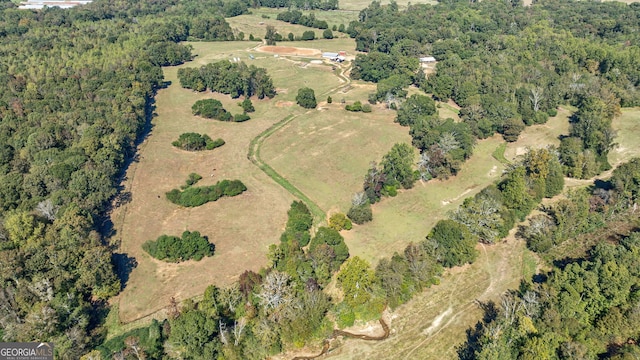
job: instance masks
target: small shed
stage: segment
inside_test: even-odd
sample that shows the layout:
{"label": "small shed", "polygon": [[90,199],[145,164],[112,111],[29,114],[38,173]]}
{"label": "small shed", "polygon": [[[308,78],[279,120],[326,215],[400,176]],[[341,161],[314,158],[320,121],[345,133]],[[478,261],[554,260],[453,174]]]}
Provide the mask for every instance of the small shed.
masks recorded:
{"label": "small shed", "polygon": [[427,56],[423,57],[420,57],[419,59],[420,63],[431,63],[436,62],[436,59],[432,56]]}

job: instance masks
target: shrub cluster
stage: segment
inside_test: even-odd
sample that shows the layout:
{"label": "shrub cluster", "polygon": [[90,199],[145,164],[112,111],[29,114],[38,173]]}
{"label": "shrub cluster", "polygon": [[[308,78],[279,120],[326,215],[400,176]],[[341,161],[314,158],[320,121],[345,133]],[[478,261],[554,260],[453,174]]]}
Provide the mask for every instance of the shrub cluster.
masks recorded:
{"label": "shrub cluster", "polygon": [[344,215],[346,214],[339,213],[335,213],[330,217],[329,222],[329,227],[334,229],[338,231],[345,230],[351,230],[352,228],[352,224],[350,220]]}
{"label": "shrub cluster", "polygon": [[238,195],[247,190],[246,186],[240,180],[222,180],[214,185],[201,187],[188,187],[182,191],[178,189],[174,189],[166,193],[167,199],[173,203],[181,206],[190,207],[194,207],[202,205],[208,202],[216,201],[220,198],[224,196],[232,197]]}
{"label": "shrub cluster", "polygon": [[190,260],[192,259],[198,261],[207,256],[212,256],[214,252],[214,245],[209,242],[206,237],[202,236],[198,231],[184,231],[181,238],[174,236],[162,235],[156,240],[149,240],[142,245],[143,249],[153,257],[159,260],[163,260],[169,262],[178,262]]}
{"label": "shrub cluster", "polygon": [[356,112],[360,112],[369,113],[373,110],[369,104],[363,104],[359,101],[354,102],[356,103],[350,105],[346,105],[345,108],[347,111]]}
{"label": "shrub cluster", "polygon": [[200,116],[207,118],[214,119],[222,121],[241,122],[249,120],[251,118],[245,114],[238,114],[234,116],[232,115],[224,109],[222,103],[215,99],[204,99],[196,101],[192,107],[192,114]]}
{"label": "shrub cluster", "polygon": [[221,146],[225,144],[224,140],[220,138],[213,140],[206,134],[202,135],[197,133],[184,133],[179,136],[178,140],[172,142],[172,145],[179,148],[184,150],[191,151],[211,150]]}
{"label": "shrub cluster", "polygon": [[298,95],[297,93],[296,100],[297,104],[304,108],[311,109],[315,108],[317,106],[317,102],[315,97],[315,93],[313,89],[306,87],[298,90]]}
{"label": "shrub cluster", "polygon": [[543,213],[531,218],[528,226],[521,226],[518,235],[526,240],[529,248],[536,252],[544,253],[567,240],[586,233],[591,233],[604,226],[609,222],[627,216],[629,212],[633,213],[640,194],[640,184],[637,180],[640,176],[640,159],[636,158],[615,169],[609,181],[605,182],[598,180],[594,182],[593,187],[576,190],[569,193],[567,197],[543,208]]}

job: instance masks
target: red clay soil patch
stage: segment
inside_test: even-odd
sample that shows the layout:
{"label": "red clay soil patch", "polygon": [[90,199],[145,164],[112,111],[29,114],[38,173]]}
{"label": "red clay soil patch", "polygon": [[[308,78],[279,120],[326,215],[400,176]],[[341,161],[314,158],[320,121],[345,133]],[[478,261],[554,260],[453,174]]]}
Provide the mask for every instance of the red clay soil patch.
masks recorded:
{"label": "red clay soil patch", "polygon": [[308,56],[321,55],[321,51],[317,49],[305,48],[290,47],[282,46],[262,46],[256,49],[256,50],[261,52],[265,52],[283,55]]}

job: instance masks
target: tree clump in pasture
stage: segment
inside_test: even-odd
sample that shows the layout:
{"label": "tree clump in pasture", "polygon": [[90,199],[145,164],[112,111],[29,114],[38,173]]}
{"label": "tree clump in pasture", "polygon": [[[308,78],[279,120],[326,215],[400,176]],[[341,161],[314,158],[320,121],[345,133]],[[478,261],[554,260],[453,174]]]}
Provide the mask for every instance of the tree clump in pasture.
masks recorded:
{"label": "tree clump in pasture", "polygon": [[184,150],[191,151],[212,150],[225,144],[224,140],[220,138],[213,140],[206,134],[190,133],[184,133],[179,136],[178,140],[172,142],[172,145],[179,148]]}
{"label": "tree clump in pasture", "polygon": [[224,196],[231,197],[236,196],[247,190],[246,186],[239,180],[222,180],[211,186],[195,187],[190,186],[181,191],[180,189],[174,189],[166,193],[166,196],[168,200],[175,204],[186,207],[196,207],[206,203],[216,201]]}
{"label": "tree clump in pasture", "polygon": [[182,87],[200,92],[207,90],[229,95],[233,98],[237,98],[243,95],[246,97],[257,96],[260,100],[266,97],[273,98],[276,94],[271,78],[264,68],[258,68],[253,65],[248,66],[242,62],[238,63],[234,63],[224,60],[215,63],[211,63],[198,68],[182,68],[178,70],[178,78]]}
{"label": "tree clump in pasture", "polygon": [[148,254],[157,259],[169,262],[180,262],[192,259],[198,261],[205,257],[213,256],[214,252],[214,245],[210,243],[206,237],[201,235],[198,231],[186,231],[182,233],[182,237],[163,235],[156,240],[150,240],[141,245]]}
{"label": "tree clump in pasture", "polygon": [[363,104],[359,101],[357,101],[352,104],[345,105],[345,110],[353,112],[360,112],[369,113],[373,110],[369,104]]}
{"label": "tree clump in pasture", "polygon": [[280,237],[281,242],[291,242],[296,241],[300,247],[304,247],[309,243],[311,236],[309,231],[313,223],[313,217],[307,206],[301,201],[294,201],[291,206],[288,212],[288,219],[286,224],[285,231]]}
{"label": "tree clump in pasture", "polygon": [[307,87],[305,87],[298,90],[298,95],[297,93],[296,100],[297,104],[304,108],[309,109],[314,109],[317,105],[314,90]]}
{"label": "tree clump in pasture", "polygon": [[332,215],[331,216],[329,220],[329,227],[334,229],[338,231],[345,230],[351,230],[352,228],[352,224],[348,217],[344,215],[346,214],[340,213],[336,213]]}

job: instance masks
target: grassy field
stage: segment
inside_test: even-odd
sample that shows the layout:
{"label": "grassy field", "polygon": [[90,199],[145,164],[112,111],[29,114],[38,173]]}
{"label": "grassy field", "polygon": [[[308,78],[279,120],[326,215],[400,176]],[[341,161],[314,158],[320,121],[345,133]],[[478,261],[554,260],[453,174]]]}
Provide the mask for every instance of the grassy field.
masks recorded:
{"label": "grassy field", "polygon": [[[343,10],[359,11],[369,6],[372,1],[368,0],[341,0],[339,4],[340,9]],[[400,9],[405,9],[408,4],[418,4],[422,3],[431,4],[436,4],[438,1],[428,0],[418,0],[416,1],[404,0],[395,1]],[[388,5],[390,2],[390,0],[380,0],[381,5]]]}
{"label": "grassy field", "polygon": [[507,160],[512,161],[519,156],[523,155],[527,152],[527,148],[538,148],[545,147],[549,145],[559,146],[560,142],[560,135],[568,135],[569,131],[569,123],[568,119],[574,110],[567,106],[559,107],[558,115],[551,118],[544,124],[530,126],[521,134],[517,142],[507,144],[504,154]]}
{"label": "grassy field", "polygon": [[467,197],[472,196],[486,186],[500,177],[504,166],[490,155],[502,141],[501,137],[495,136],[477,143],[473,156],[465,163],[457,176],[443,181],[437,180],[426,182],[417,182],[414,189],[403,191],[393,198],[386,198],[381,202],[373,207],[374,220],[364,225],[354,226],[353,230],[344,233],[346,243],[349,247],[351,254],[360,256],[375,264],[379,258],[391,256],[395,251],[402,252],[408,243],[422,240],[438,220],[445,218],[448,211],[455,209]]}
{"label": "grassy field", "polygon": [[628,108],[622,109],[622,114],[613,120],[612,126],[617,133],[617,137],[615,141],[618,145],[615,149],[610,152],[609,157],[610,164],[616,164],[622,161],[626,161],[630,158],[640,156],[640,146],[638,146],[638,139],[640,135],[640,107]]}
{"label": "grassy field", "polygon": [[[177,67],[165,68],[165,78],[172,83],[165,89],[160,90],[156,98],[156,117],[152,120],[153,128],[150,135],[140,148],[140,160],[132,165],[127,173],[126,190],[132,192],[132,201],[115,210],[113,216],[116,232],[113,242],[120,243],[120,251],[137,260],[138,264],[130,275],[127,285],[118,298],[120,321],[127,322],[146,316],[166,306],[173,295],[180,300],[200,294],[212,283],[223,285],[234,281],[241,272],[247,269],[257,270],[267,264],[266,252],[269,244],[276,242],[286,220],[286,211],[294,197],[249,161],[247,154],[251,140],[275,123],[290,115],[303,114],[305,109],[292,105],[298,88],[311,83],[319,91],[327,91],[340,85],[340,79],[334,75],[330,67],[321,65],[301,67],[298,62],[253,52],[256,58],[251,64],[267,67],[280,94],[271,100],[254,100],[255,111],[251,120],[243,123],[225,123],[191,116],[191,106],[196,100],[213,97],[221,101],[226,109],[234,113],[240,112],[237,100],[219,94],[197,93],[181,88],[176,77]],[[216,244],[216,255],[198,262],[192,261],[179,264],[169,264],[154,260],[141,250],[141,243],[164,234],[178,235],[186,229],[199,231],[210,238]],[[239,197],[227,198],[195,208],[181,208],[170,203],[164,198],[164,193],[183,184],[187,176],[191,171],[203,175],[200,185],[208,185],[223,179],[240,179],[250,189]],[[194,51],[198,55],[194,61],[182,66],[199,66],[214,60],[238,57],[246,59],[255,43],[244,42],[220,43],[193,43]],[[223,147],[210,151],[194,153],[174,149],[171,144],[181,133],[190,131],[206,133],[214,138],[221,137],[227,142]]]}
{"label": "grassy field", "polygon": [[362,181],[371,161],[377,161],[397,142],[411,142],[407,129],[393,123],[393,116],[396,112],[376,108],[370,115],[364,116],[360,113],[347,112],[340,103],[322,105],[322,110],[318,110],[297,119],[279,132],[272,135],[264,144],[261,151],[263,159],[315,201],[324,210],[340,210],[345,213],[349,208],[352,194],[362,186]]}

